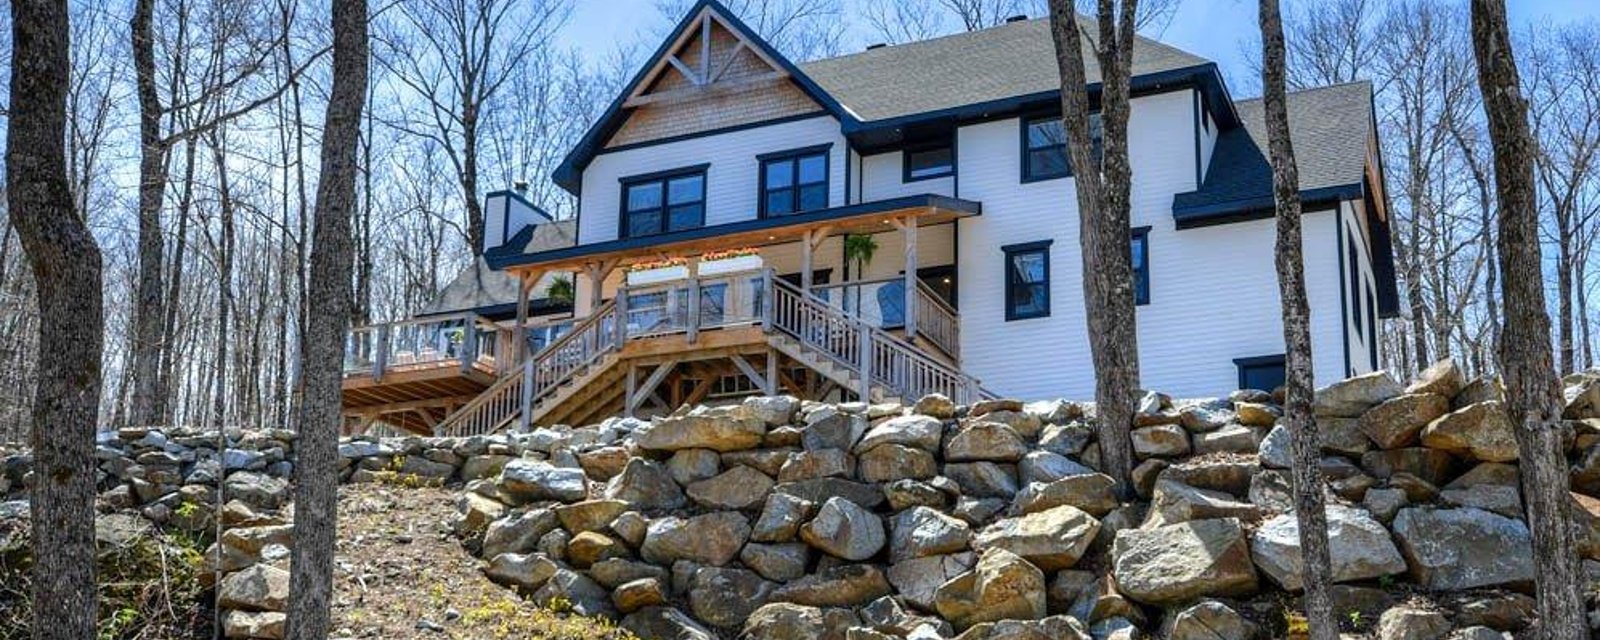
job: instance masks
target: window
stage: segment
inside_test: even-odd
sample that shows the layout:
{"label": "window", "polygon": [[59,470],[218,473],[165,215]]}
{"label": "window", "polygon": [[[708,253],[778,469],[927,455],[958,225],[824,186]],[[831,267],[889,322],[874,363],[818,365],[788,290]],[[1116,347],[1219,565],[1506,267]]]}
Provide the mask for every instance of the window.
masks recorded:
{"label": "window", "polygon": [[1002,247],[1005,254],[1006,321],[1050,316],[1049,291],[1049,249],[1051,240],[1032,243]]}
{"label": "window", "polygon": [[1150,301],[1149,240],[1150,226],[1133,229],[1130,243],[1134,293],[1136,305],[1147,305]]}
{"label": "window", "polygon": [[[1060,116],[1048,116],[1023,120],[1023,183],[1064,177],[1072,175],[1067,145],[1067,137]],[[1090,114],[1090,130],[1095,158],[1100,158],[1103,152],[1101,122],[1099,114]]]}
{"label": "window", "polygon": [[705,165],[695,168],[623,179],[623,210],[621,230],[621,237],[638,237],[696,228],[703,226],[705,205]]}
{"label": "window", "polygon": [[1349,298],[1351,302],[1351,322],[1354,326],[1358,337],[1362,336],[1363,332],[1360,273],[1356,243],[1354,237],[1347,235],[1348,243],[1347,249]]}
{"label": "window", "polygon": [[954,175],[954,159],[952,147],[946,143],[917,149],[909,149],[904,152],[903,161],[904,170],[903,183]]}
{"label": "window", "polygon": [[1368,351],[1370,368],[1374,371],[1378,369],[1378,338],[1376,329],[1375,298],[1371,286],[1366,286],[1367,296],[1366,320],[1369,338],[1368,343]]}
{"label": "window", "polygon": [[1238,383],[1240,389],[1251,389],[1267,391],[1272,391],[1284,384],[1286,377],[1285,355],[1275,355],[1237,359],[1233,361],[1238,368]]}
{"label": "window", "polygon": [[828,188],[829,146],[824,146],[761,156],[761,213],[762,217],[786,215],[827,208],[829,199]]}

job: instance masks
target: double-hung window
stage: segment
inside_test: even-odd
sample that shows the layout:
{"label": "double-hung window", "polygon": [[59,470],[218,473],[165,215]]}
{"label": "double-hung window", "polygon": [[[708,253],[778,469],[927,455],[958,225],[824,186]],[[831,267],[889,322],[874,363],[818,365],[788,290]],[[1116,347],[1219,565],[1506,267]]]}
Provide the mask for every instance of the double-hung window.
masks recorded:
{"label": "double-hung window", "polygon": [[1049,248],[1052,241],[1036,242],[1002,247],[1005,257],[1005,273],[1006,321],[1050,316],[1049,284]]}
{"label": "double-hung window", "polygon": [[760,187],[761,191],[760,210],[762,217],[780,216],[828,208],[829,198],[829,144],[824,146],[783,152],[759,157],[761,164]]}
{"label": "double-hung window", "polygon": [[[1061,118],[1057,116],[1042,116],[1023,120],[1023,135],[1022,182],[1030,182],[1072,176],[1072,169],[1067,148],[1068,139]],[[1099,114],[1090,114],[1090,129],[1094,155],[1097,159],[1103,154],[1101,120]]]}
{"label": "double-hung window", "polygon": [[1148,305],[1150,300],[1149,235],[1150,227],[1141,227],[1133,230],[1131,235],[1130,246],[1133,277],[1133,287],[1136,305]]}
{"label": "double-hung window", "polygon": [[704,223],[706,192],[706,165],[697,167],[623,179],[622,237],[640,237],[701,227]]}

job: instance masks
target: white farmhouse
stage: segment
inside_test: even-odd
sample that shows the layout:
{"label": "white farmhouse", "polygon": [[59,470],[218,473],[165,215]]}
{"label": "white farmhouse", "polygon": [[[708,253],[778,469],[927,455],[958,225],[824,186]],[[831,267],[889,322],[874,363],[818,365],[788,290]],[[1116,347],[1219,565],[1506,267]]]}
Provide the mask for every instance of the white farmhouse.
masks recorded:
{"label": "white farmhouse", "polygon": [[[555,180],[580,199],[575,221],[553,222],[513,192],[490,194],[485,257],[423,315],[401,324],[358,329],[353,336],[345,402],[354,426],[378,420],[414,431],[476,433],[521,424],[586,421],[617,413],[659,413],[690,403],[759,392],[826,398],[912,399],[935,391],[966,402],[983,396],[1092,398],[1093,380],[1083,307],[1076,198],[1059,117],[1059,84],[1048,20],[1017,18],[992,28],[799,64],[786,59],[714,0],[703,0],[692,9],[562,163]],[[1274,260],[1273,204],[1261,102],[1233,99],[1213,62],[1142,37],[1135,46],[1129,143],[1133,177],[1131,247],[1143,386],[1184,395],[1216,395],[1237,388],[1272,388],[1282,382],[1284,353]],[[1353,83],[1290,93],[1290,116],[1306,207],[1304,249],[1317,379],[1331,380],[1380,367],[1378,321],[1397,309],[1387,207],[1369,84]]]}

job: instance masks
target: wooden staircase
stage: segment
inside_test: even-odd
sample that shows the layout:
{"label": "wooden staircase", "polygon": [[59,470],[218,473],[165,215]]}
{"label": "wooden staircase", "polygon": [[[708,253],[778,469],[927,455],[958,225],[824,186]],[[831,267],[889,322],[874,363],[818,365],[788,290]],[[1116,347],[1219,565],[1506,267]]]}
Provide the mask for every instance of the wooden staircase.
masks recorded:
{"label": "wooden staircase", "polygon": [[[774,277],[769,269],[760,275],[759,343],[860,397],[876,402],[895,401],[910,403],[929,393],[941,393],[963,404],[994,396],[954,365],[951,345],[958,340],[953,309],[937,333],[916,335],[910,340],[879,328],[854,315],[803,293],[799,288]],[[626,404],[624,379],[631,363],[650,351],[632,347],[662,340],[689,341],[682,346],[693,351],[693,337],[701,328],[689,328],[687,332],[638,336],[628,334],[625,310],[619,310],[615,300],[627,301],[627,292],[622,292],[559,338],[443,421],[434,429],[437,435],[466,436],[547,424],[583,424],[617,413]]]}

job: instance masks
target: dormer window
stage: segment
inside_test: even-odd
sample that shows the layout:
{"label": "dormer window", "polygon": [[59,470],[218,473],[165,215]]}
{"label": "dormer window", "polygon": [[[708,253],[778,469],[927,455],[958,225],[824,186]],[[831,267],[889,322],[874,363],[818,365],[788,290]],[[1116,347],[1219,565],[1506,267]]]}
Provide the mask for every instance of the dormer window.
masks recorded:
{"label": "dormer window", "polygon": [[705,177],[706,165],[653,174],[624,178],[621,229],[623,237],[639,237],[697,228],[704,225],[705,199]]}
{"label": "dormer window", "polygon": [[828,208],[829,200],[828,186],[829,163],[828,154],[831,144],[759,156],[761,167],[760,184],[761,195],[760,204],[762,217],[780,216]]}

